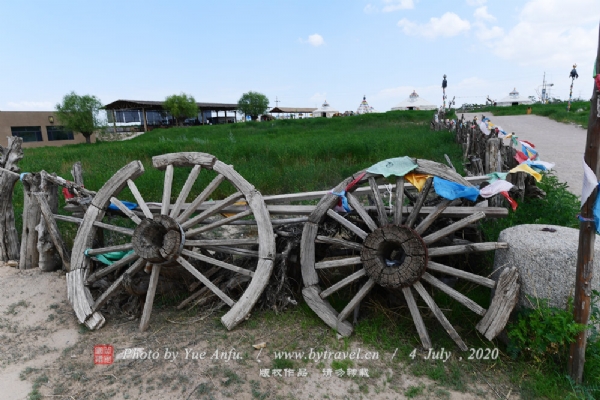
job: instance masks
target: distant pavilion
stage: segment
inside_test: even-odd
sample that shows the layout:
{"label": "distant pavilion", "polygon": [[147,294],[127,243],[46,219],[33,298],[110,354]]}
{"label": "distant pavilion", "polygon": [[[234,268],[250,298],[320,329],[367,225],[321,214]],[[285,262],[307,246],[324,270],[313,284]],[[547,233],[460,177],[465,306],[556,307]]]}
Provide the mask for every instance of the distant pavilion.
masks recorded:
{"label": "distant pavilion", "polygon": [[301,118],[304,116],[312,116],[313,111],[317,110],[314,108],[290,107],[276,107],[269,111],[270,114],[278,114],[278,118],[282,114],[288,114],[292,118]]}
{"label": "distant pavilion", "polygon": [[[144,132],[148,132],[148,126],[157,126],[164,125],[164,120],[173,120],[168,111],[163,108],[164,102],[159,101],[118,100],[104,106],[110,123],[112,123],[116,131],[116,123],[140,123],[143,127]],[[237,104],[215,103],[196,103],[199,111],[197,118],[200,124],[236,122],[238,106]],[[232,119],[228,119],[227,111],[233,111],[234,115]],[[216,118],[212,116],[212,112],[216,112]],[[222,110],[223,116],[218,115]]]}

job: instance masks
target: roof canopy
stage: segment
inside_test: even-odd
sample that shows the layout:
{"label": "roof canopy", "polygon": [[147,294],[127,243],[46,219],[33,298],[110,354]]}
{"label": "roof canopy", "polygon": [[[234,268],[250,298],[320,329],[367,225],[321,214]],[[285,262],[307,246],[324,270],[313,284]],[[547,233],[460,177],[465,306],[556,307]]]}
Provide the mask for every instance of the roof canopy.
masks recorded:
{"label": "roof canopy", "polygon": [[363,96],[363,100],[357,110],[356,114],[361,114],[374,113],[378,113],[371,105],[370,107],[368,103],[366,100],[366,96]]}
{"label": "roof canopy", "polygon": [[414,90],[407,99],[401,102],[390,110],[433,110],[437,109],[437,106],[420,97]]}
{"label": "roof canopy", "polygon": [[512,92],[511,91],[507,97],[505,97],[497,102],[498,107],[499,106],[509,106],[515,104],[533,104],[533,101],[528,98],[524,97],[522,97],[518,91],[517,92],[515,87]]}
{"label": "roof canopy", "polygon": [[[133,110],[137,109],[154,110],[163,110],[164,101],[149,101],[127,100],[118,100],[104,106],[104,109],[109,110]],[[217,111],[234,111],[238,110],[237,104],[215,103],[196,103],[199,109]]]}
{"label": "roof canopy", "polygon": [[317,108],[295,107],[275,107],[269,112],[272,113],[310,113],[314,112]]}

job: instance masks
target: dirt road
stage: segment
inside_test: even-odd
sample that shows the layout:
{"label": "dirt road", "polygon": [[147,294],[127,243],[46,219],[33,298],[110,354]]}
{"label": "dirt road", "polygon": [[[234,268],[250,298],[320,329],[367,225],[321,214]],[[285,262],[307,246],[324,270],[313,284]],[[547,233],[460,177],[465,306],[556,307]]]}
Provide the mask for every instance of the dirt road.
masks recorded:
{"label": "dirt road", "polygon": [[[559,123],[548,118],[534,115],[508,116],[494,116],[487,114],[493,124],[501,127],[507,132],[514,132],[522,140],[526,140],[533,143],[538,151],[542,160],[556,163],[555,171],[560,181],[567,183],[570,191],[577,196],[581,196],[583,175],[582,159],[584,154],[587,131],[581,127],[573,124]],[[482,113],[464,113],[465,118],[471,119],[476,115],[481,121]]]}

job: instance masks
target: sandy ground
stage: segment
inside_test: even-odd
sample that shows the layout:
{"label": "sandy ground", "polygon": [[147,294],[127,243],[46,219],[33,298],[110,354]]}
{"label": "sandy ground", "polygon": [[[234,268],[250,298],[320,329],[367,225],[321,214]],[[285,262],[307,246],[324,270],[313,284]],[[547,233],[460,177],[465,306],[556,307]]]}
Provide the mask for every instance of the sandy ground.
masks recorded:
{"label": "sandy ground", "polygon": [[[578,125],[557,122],[548,118],[536,115],[514,116],[492,116],[487,114],[493,124],[500,126],[507,132],[514,132],[522,140],[526,140],[533,143],[538,151],[542,160],[556,163],[555,170],[559,181],[567,183],[570,191],[577,196],[581,196],[583,176],[583,168],[582,163],[587,134],[587,130]],[[472,119],[475,115],[481,121],[482,113],[464,113],[465,119]],[[504,144],[509,144],[507,139]]]}
{"label": "sandy ground", "polygon": [[[380,359],[355,361],[351,366],[358,374],[364,367],[370,377],[337,377],[332,359],[324,362],[298,361],[287,367],[295,371],[295,377],[261,377],[261,369],[275,369],[274,350],[289,348],[291,343],[307,351],[312,347],[324,349],[375,351],[359,343],[349,343],[339,339],[322,325],[303,327],[294,324],[293,317],[282,324],[276,318],[251,320],[229,333],[221,326],[215,314],[189,315],[169,307],[154,312],[149,330],[143,333],[138,332],[139,317],[123,314],[109,315],[107,324],[101,330],[92,332],[77,323],[66,297],[65,277],[63,272],[44,273],[38,270],[21,271],[0,265],[0,399],[12,400],[50,398],[63,399],[231,399],[404,399],[408,389],[420,394],[414,398],[432,399],[472,400],[499,397],[494,392],[503,393],[502,398],[512,391],[511,399],[516,399],[515,390],[504,384],[490,384],[490,376],[478,375],[477,371],[467,372],[477,376],[467,379],[470,383],[459,392],[441,386],[423,376],[415,377],[406,368],[409,362],[407,355],[398,357],[380,352]],[[116,355],[133,348],[151,349],[158,357],[154,360],[129,358],[117,360],[111,365],[94,365],[93,349],[96,344],[112,344]],[[216,350],[228,354],[233,348],[240,359],[210,359]],[[167,350],[180,352],[175,362],[165,358]],[[267,347],[259,354],[251,345],[266,341]],[[193,360],[193,351],[199,355],[204,351],[208,354],[203,359]],[[323,369],[333,368],[332,377],[323,376]],[[306,369],[307,377],[296,376],[301,367]]]}

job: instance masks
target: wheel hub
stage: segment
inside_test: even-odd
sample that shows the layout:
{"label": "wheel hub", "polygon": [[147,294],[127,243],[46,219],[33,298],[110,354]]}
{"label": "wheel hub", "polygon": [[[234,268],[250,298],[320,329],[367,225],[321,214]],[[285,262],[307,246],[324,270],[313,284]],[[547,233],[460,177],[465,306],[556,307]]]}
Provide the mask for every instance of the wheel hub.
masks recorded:
{"label": "wheel hub", "polygon": [[413,230],[405,226],[388,225],[377,229],[368,235],[365,240],[361,252],[361,260],[368,276],[380,285],[387,288],[397,288],[410,286],[418,280],[426,270],[428,258],[426,246],[421,237]]}
{"label": "wheel hub", "polygon": [[159,215],[151,219],[147,218],[141,221],[133,233],[132,244],[135,251],[140,257],[154,264],[160,264],[167,263],[177,258],[181,252],[185,241],[185,235],[180,225],[171,217],[164,215]]}

